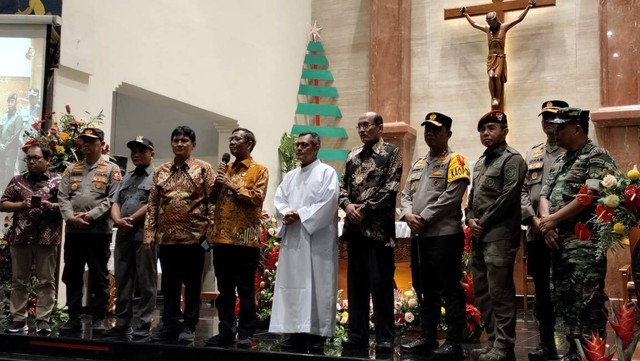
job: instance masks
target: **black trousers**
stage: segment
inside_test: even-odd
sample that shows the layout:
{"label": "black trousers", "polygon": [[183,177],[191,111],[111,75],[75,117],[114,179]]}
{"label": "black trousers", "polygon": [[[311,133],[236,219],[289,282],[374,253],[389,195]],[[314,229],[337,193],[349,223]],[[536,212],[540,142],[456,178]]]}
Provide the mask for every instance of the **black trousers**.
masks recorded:
{"label": "black trousers", "polygon": [[385,247],[383,243],[360,237],[347,238],[348,264],[347,280],[349,312],[349,339],[358,342],[369,338],[369,301],[371,296],[373,303],[373,318],[377,342],[389,341],[393,342],[395,334],[394,319],[394,273],[395,269],[394,256],[394,249],[390,247]]}
{"label": "black trousers", "polygon": [[72,233],[66,232],[65,236],[64,253],[64,266],[62,280],[66,286],[67,307],[71,319],[79,317],[82,311],[83,285],[83,277],[86,264],[89,271],[90,313],[95,318],[103,318],[107,315],[109,300],[109,282],[108,277],[109,273],[107,265],[111,254],[110,247],[112,234]]}
{"label": "black trousers", "polygon": [[[164,297],[164,305],[162,313],[163,327],[170,329],[178,329],[181,317],[183,321],[183,328],[194,331],[199,319],[200,297],[205,252],[199,244],[179,244],[175,245],[159,245],[159,258],[162,270],[162,280],[161,285]],[[182,286],[184,284],[184,313],[180,309],[180,305]]]}
{"label": "black trousers", "polygon": [[[252,337],[255,332],[257,320],[255,298],[255,276],[260,257],[260,250],[256,247],[239,246],[227,244],[213,244],[213,263],[219,294],[216,300],[216,306],[219,318],[219,333],[233,338],[237,331],[239,338]],[[236,302],[236,289],[240,302],[238,321],[236,326],[235,306]]]}
{"label": "black trousers", "polygon": [[462,256],[464,244],[464,233],[442,236],[436,237],[412,238],[411,249],[411,258],[412,280],[418,294],[421,308],[421,317],[422,337],[431,341],[437,341],[437,327],[440,321],[442,301],[446,310],[445,317],[448,326],[447,335],[447,341],[455,343],[461,343],[466,320],[465,312],[466,308],[465,294],[460,283],[462,276]]}
{"label": "black trousers", "polygon": [[551,249],[545,244],[544,240],[535,240],[527,242],[526,248],[527,252],[527,266],[528,272],[533,278],[535,289],[535,314],[541,329],[548,329],[552,331],[555,323],[554,320],[553,306],[551,298],[550,285]]}

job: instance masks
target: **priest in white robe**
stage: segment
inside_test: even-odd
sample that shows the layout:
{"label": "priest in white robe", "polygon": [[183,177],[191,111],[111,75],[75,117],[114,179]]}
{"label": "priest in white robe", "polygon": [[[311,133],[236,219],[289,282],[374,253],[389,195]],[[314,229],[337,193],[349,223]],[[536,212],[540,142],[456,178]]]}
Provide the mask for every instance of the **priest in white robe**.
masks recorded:
{"label": "priest in white robe", "polygon": [[305,350],[323,349],[326,337],[334,336],[336,319],[337,275],[338,266],[337,229],[337,217],[339,186],[336,171],[331,167],[319,161],[317,155],[320,148],[320,138],[315,132],[300,134],[295,142],[296,154],[301,166],[288,173],[276,191],[275,200],[281,242],[269,332],[290,334],[289,339],[282,343],[282,348]]}

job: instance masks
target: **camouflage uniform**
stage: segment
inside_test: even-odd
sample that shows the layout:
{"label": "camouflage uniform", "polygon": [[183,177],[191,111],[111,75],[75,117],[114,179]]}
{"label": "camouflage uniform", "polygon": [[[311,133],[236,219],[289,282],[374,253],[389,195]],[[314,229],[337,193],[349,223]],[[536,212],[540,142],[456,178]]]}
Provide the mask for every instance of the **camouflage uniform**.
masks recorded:
{"label": "camouflage uniform", "polygon": [[473,181],[465,220],[477,218],[484,231],[479,238],[473,239],[471,264],[476,302],[482,316],[490,346],[506,350],[512,355],[515,341],[516,310],[515,301],[515,286],[513,280],[513,271],[516,254],[519,247],[521,215],[519,203],[521,191],[526,171],[526,165],[521,155],[514,149],[505,144],[492,150],[487,149],[475,165],[473,172]]}
{"label": "camouflage uniform", "polygon": [[[595,210],[594,205],[578,215],[562,222],[558,225],[559,233],[559,249],[554,252],[552,257],[551,286],[557,318],[556,329],[567,335],[578,336],[582,335],[590,337],[592,332],[598,332],[604,336],[607,317],[605,302],[607,298],[604,287],[607,264],[606,256],[596,260],[597,234],[591,226],[591,240],[585,241],[577,239],[574,229],[576,223],[581,222],[590,226],[588,222]],[[589,180],[601,180],[605,175],[614,173],[616,169],[615,162],[604,149],[596,146],[589,140],[582,148],[574,152],[561,154],[555,161],[541,194],[549,200],[551,215],[573,201],[580,188]]]}

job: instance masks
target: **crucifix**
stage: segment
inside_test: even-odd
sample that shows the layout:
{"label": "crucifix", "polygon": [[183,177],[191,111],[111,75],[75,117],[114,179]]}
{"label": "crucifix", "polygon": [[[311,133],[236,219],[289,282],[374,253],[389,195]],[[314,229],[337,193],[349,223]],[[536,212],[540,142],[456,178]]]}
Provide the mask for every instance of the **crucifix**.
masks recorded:
{"label": "crucifix", "polygon": [[[460,8],[462,9],[445,9],[444,16],[445,20],[460,17],[465,17],[471,26],[486,33],[487,34],[489,51],[487,59],[487,74],[489,78],[489,89],[491,96],[491,109],[495,109],[504,110],[504,84],[507,80],[507,67],[505,49],[506,37],[507,31],[524,19],[531,7],[536,6],[551,6],[555,5],[555,0],[516,0],[512,1],[496,0],[492,0],[493,4],[485,4]],[[525,9],[518,18],[510,22],[503,23],[504,15],[504,11],[515,11],[513,10]],[[470,15],[480,15],[485,13],[487,25],[482,25],[472,20]]]}

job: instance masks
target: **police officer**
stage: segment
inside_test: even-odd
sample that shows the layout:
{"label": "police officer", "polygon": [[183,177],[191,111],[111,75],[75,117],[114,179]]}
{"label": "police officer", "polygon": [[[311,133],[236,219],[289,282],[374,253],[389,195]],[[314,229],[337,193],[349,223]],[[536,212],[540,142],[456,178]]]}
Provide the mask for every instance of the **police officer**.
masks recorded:
{"label": "police officer", "polygon": [[471,266],[476,300],[488,337],[489,345],[472,351],[472,355],[482,361],[494,361],[515,360],[514,350],[516,317],[515,294],[515,286],[513,280],[513,271],[516,253],[519,247],[521,215],[519,204],[521,191],[527,166],[520,154],[505,143],[508,130],[507,116],[502,111],[494,110],[481,117],[477,127],[481,141],[486,149],[475,165],[473,173],[473,182],[466,214],[466,221],[471,230],[472,238]]}
{"label": "police officer", "polygon": [[[154,169],[151,163],[155,154],[153,142],[145,137],[139,136],[126,144],[131,151],[131,159],[135,168],[124,177],[112,199],[111,216],[118,229],[116,238],[115,255],[116,299],[116,311],[117,321],[114,327],[105,331],[104,335],[111,336],[132,335],[140,337],[148,337],[154,309],[156,304],[157,282],[157,244],[150,247],[144,247],[142,243],[144,236],[144,223],[148,200],[153,179]],[[138,307],[140,314],[140,323],[135,332],[129,325],[133,316],[133,295],[136,288],[141,292]]]}
{"label": "police officer", "polygon": [[[421,125],[424,126],[424,138],[429,148],[428,154],[414,162],[409,173],[401,199],[401,219],[405,220],[412,231],[411,265],[413,284],[420,296],[422,334],[420,338],[410,343],[402,345],[401,348],[409,352],[427,353],[433,350],[432,357],[439,359],[460,359],[464,357],[461,345],[465,323],[465,295],[460,283],[462,276],[462,256],[464,245],[461,202],[470,180],[468,164],[463,155],[452,152],[447,143],[452,134],[451,129],[452,119],[444,114],[434,112],[428,114]],[[447,336],[446,342],[438,348],[437,337],[437,327],[440,320],[441,300],[445,301],[446,306]]]}
{"label": "police officer", "polygon": [[[570,345],[570,349],[561,360],[565,361],[580,360],[574,340],[589,337],[596,332],[603,337],[606,331],[607,311],[605,304],[607,298],[604,288],[607,265],[607,256],[597,253],[597,233],[588,222],[595,210],[595,200],[587,205],[582,205],[575,196],[583,185],[588,185],[590,193],[595,194],[604,175],[616,173],[616,164],[607,151],[593,144],[588,136],[589,120],[589,111],[576,108],[563,108],[558,111],[556,119],[549,121],[557,125],[555,133],[557,144],[566,150],[553,164],[548,178],[541,192],[539,209],[540,229],[548,246],[553,249],[551,282],[557,319],[557,329],[566,335]],[[574,229],[578,221],[590,227],[591,240],[579,240]]]}
{"label": "police officer", "polygon": [[58,193],[60,209],[66,224],[64,250],[64,267],[62,280],[65,284],[69,319],[60,329],[60,333],[72,333],[81,331],[81,322],[79,317],[82,309],[83,285],[83,276],[86,264],[89,270],[90,284],[90,310],[93,317],[93,327],[96,332],[104,331],[104,318],[107,313],[109,300],[108,261],[111,253],[109,247],[112,235],[112,222],[109,216],[111,207],[110,200],[113,196],[121,178],[120,170],[117,165],[101,158],[102,149],[104,145],[104,132],[97,128],[84,128],[79,137],[82,143],[81,149],[85,159],[68,167],[63,174]]}
{"label": "police officer", "polygon": [[525,156],[525,161],[527,165],[527,173],[521,195],[522,224],[528,226],[526,248],[528,260],[527,265],[529,274],[533,277],[535,288],[535,314],[538,321],[540,342],[538,347],[528,355],[530,361],[544,361],[557,358],[554,336],[554,319],[550,293],[550,266],[551,250],[546,245],[539,229],[540,220],[537,215],[540,193],[545,180],[548,176],[552,163],[562,150],[556,143],[555,134],[555,125],[548,121],[556,119],[556,114],[559,109],[568,106],[566,102],[559,100],[550,100],[542,103],[541,120],[542,129],[547,138],[546,142],[538,144],[530,149]]}

